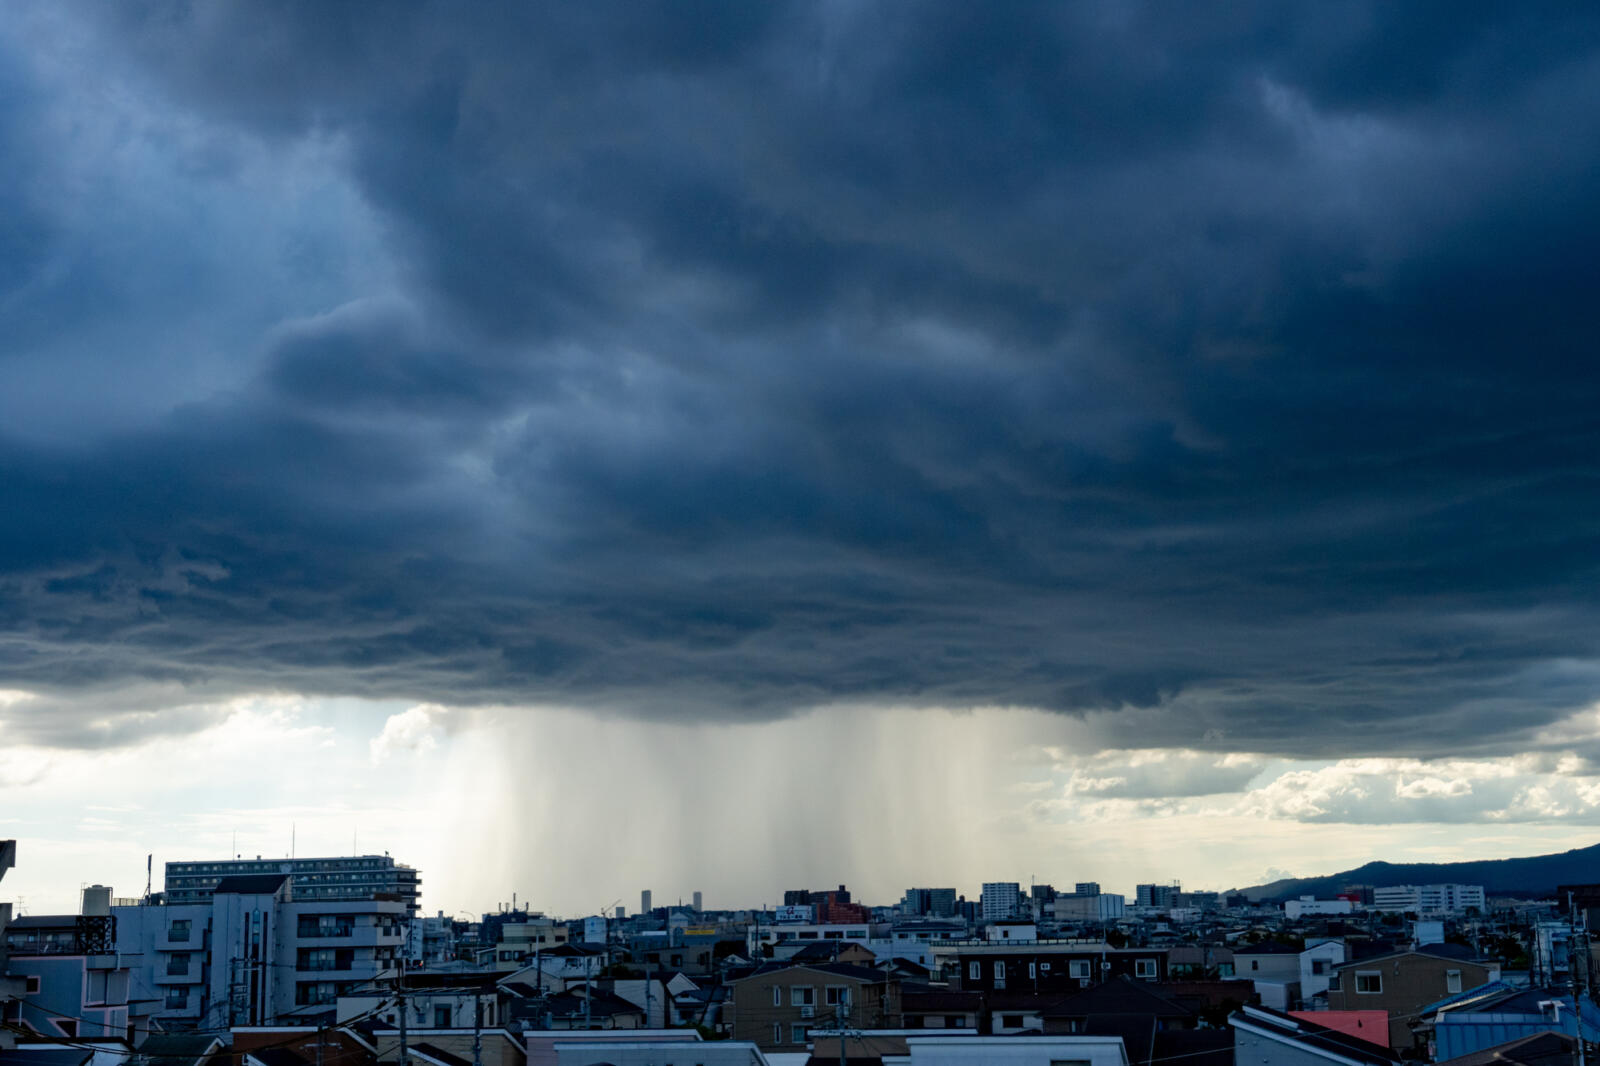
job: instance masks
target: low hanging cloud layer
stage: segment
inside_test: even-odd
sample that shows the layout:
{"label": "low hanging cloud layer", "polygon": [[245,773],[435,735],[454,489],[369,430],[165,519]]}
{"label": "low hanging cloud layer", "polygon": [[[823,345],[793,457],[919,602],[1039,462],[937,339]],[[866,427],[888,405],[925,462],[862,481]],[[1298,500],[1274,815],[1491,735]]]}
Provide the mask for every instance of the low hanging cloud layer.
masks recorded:
{"label": "low hanging cloud layer", "polygon": [[1306,756],[1489,754],[1534,748],[1597,694],[1600,406],[1590,321],[1600,209],[1600,14],[1567,6],[1243,4],[1221,13],[1124,2],[1002,11],[957,3],[906,11],[865,4],[217,5],[24,5],[0,32],[0,470],[0,683],[32,697],[0,704],[0,733],[91,747],[184,720],[148,712],[268,690],[469,705],[550,703],[660,718],[751,719],[827,704],[1012,705],[1095,716],[1107,745]]}

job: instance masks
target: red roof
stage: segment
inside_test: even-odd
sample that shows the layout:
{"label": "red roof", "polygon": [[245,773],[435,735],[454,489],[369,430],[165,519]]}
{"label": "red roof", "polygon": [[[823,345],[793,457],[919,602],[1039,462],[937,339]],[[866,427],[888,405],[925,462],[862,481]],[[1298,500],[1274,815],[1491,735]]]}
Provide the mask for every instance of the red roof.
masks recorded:
{"label": "red roof", "polygon": [[1344,1010],[1340,1011],[1288,1011],[1291,1017],[1322,1026],[1385,1048],[1389,1047],[1388,1013],[1382,1010]]}

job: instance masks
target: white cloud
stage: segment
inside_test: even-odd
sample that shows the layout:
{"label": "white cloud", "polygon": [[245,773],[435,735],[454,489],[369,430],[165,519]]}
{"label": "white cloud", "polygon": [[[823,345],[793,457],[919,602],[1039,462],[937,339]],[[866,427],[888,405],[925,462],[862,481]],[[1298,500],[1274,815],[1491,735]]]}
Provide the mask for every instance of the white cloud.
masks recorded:
{"label": "white cloud", "polygon": [[421,756],[438,748],[438,734],[450,713],[450,709],[434,704],[418,704],[389,717],[385,722],[380,734],[370,742],[370,761],[375,765],[381,764],[403,752]]}

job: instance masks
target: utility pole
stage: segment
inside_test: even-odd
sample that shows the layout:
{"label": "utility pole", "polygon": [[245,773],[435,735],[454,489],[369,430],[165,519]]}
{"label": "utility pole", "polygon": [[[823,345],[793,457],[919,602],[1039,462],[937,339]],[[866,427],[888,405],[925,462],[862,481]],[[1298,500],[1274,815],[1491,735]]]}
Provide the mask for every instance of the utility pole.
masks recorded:
{"label": "utility pole", "polygon": [[592,1016],[591,1006],[592,1002],[592,996],[591,957],[586,954],[585,959],[584,1027],[586,1031],[591,1028]]}
{"label": "utility pole", "polygon": [[405,980],[405,959],[399,959],[397,994],[399,1009],[399,1066],[410,1066],[408,1040],[408,1006],[406,1001]]}
{"label": "utility pole", "polygon": [[[652,971],[648,956],[646,954],[645,981],[646,1016],[645,1023],[647,1028],[653,1027],[652,1002],[652,982],[651,977]],[[665,1029],[665,1017],[662,1025]]]}
{"label": "utility pole", "polygon": [[474,993],[474,1023],[473,1046],[473,1066],[483,1066],[481,1051],[481,1033],[482,1013],[481,990]]}
{"label": "utility pole", "polygon": [[[1577,973],[1573,972],[1571,978],[1574,1006],[1576,1066],[1586,1066],[1586,1057],[1584,1043],[1582,1011],[1586,995],[1580,993]],[[1569,971],[1575,971],[1579,963],[1575,949],[1578,936],[1573,892],[1568,891],[1569,917],[1569,934],[1568,949]],[[1588,983],[1587,936],[1585,935],[1583,958],[1581,963],[1586,993]]]}
{"label": "utility pole", "polygon": [[848,1004],[841,996],[839,1015],[839,1066],[848,1066],[848,1060],[845,1028],[848,1018]]}

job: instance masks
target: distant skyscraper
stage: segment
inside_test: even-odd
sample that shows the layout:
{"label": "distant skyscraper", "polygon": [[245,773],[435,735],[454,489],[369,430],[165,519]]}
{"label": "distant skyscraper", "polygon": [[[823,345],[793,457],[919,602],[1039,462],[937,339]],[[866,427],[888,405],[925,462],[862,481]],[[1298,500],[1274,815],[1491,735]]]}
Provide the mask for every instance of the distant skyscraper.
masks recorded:
{"label": "distant skyscraper", "polygon": [[621,920],[625,918],[625,907],[619,905],[615,907],[614,917],[618,920]]}
{"label": "distant skyscraper", "polygon": [[1081,896],[1096,896],[1101,894],[1101,890],[1099,882],[1078,882],[1075,886],[1075,894]]}
{"label": "distant skyscraper", "polygon": [[1011,919],[1019,916],[1022,896],[1019,883],[1013,882],[983,883],[980,899],[980,914],[982,919],[987,921]]}
{"label": "distant skyscraper", "polygon": [[644,915],[650,914],[652,907],[652,897],[651,890],[647,889],[641,891],[640,904],[640,913]]}
{"label": "distant skyscraper", "polygon": [[702,905],[703,901],[702,892],[697,890],[693,892],[692,901],[693,909],[696,913],[700,913],[703,909]]}
{"label": "distant skyscraper", "polygon": [[1141,884],[1136,886],[1136,905],[1157,908],[1170,908],[1176,904],[1176,897],[1181,891],[1179,884],[1166,885],[1156,884]]}

